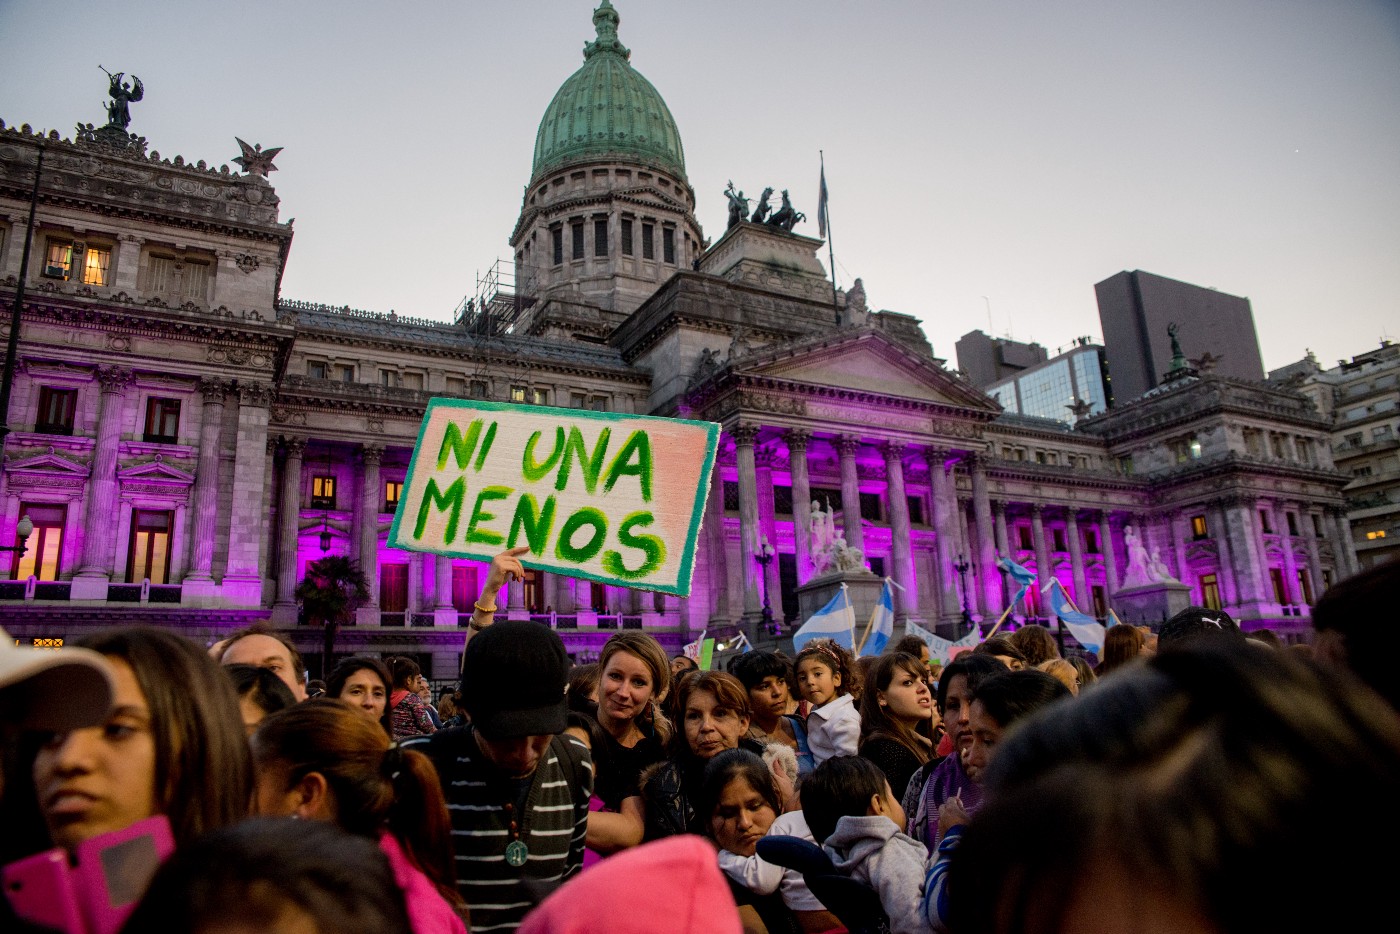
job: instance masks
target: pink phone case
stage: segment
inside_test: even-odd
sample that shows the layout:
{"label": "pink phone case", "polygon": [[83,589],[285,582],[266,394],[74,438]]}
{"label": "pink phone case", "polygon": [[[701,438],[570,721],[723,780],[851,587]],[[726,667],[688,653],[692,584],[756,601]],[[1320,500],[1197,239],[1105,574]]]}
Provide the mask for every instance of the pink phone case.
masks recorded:
{"label": "pink phone case", "polygon": [[3,882],[5,893],[18,917],[34,924],[71,934],[85,934],[85,928],[74,888],[74,875],[68,864],[67,854],[62,849],[52,849],[6,865],[3,870]]}

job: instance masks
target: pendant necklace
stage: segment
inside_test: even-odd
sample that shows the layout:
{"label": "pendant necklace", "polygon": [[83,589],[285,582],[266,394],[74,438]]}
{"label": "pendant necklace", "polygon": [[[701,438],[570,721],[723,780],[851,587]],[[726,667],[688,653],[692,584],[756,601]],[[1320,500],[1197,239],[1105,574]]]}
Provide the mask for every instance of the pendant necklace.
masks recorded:
{"label": "pendant necklace", "polygon": [[512,838],[505,848],[505,862],[516,869],[522,866],[527,862],[529,854],[528,847],[524,841],[520,839],[520,830],[516,817],[514,804],[506,803],[504,807],[509,818],[509,828]]}

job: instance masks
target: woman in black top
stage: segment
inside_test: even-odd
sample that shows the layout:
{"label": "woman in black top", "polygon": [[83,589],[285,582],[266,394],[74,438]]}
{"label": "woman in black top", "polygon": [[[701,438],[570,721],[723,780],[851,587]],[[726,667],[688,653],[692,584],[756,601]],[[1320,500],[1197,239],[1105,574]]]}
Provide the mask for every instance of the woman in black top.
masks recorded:
{"label": "woman in black top", "polygon": [[912,775],[933,757],[932,731],[935,713],[931,695],[924,677],[925,668],[917,657],[900,652],[880,657],[873,667],[861,703],[862,732],[859,753],[880,767],[897,797],[902,797]]}

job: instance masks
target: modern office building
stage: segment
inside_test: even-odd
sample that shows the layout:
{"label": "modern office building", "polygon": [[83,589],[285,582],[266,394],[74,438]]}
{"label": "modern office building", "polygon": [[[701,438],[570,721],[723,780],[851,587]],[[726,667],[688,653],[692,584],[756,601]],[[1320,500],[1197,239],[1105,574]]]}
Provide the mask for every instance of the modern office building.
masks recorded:
{"label": "modern office building", "polygon": [[1112,383],[1108,375],[1103,346],[1083,336],[1077,339],[1070,349],[1007,378],[999,380],[981,388],[1008,412],[1074,424],[1081,418],[1103,414],[1113,403]]}
{"label": "modern office building", "polygon": [[1170,366],[1173,353],[1168,327],[1175,323],[1181,347],[1198,370],[1229,378],[1263,380],[1265,376],[1249,299],[1139,271],[1123,271],[1095,285],[1108,368],[1112,378],[1115,396],[1121,401],[1133,400],[1158,385]]}
{"label": "modern office building", "polygon": [[1311,352],[1301,361],[1270,372],[1269,382],[1296,390],[1311,399],[1318,410],[1332,424],[1332,452],[1337,469],[1352,478],[1343,490],[1354,547],[1363,567],[1400,557],[1400,345],[1384,340],[1379,347],[1324,370]]}
{"label": "modern office building", "polygon": [[[1160,387],[1153,396],[1070,426],[1008,412],[938,360],[913,315],[867,309],[857,289],[834,300],[817,239],[766,224],[739,223],[707,240],[698,223],[679,135],[659,93],[636,72],[618,38],[616,9],[603,3],[582,66],[563,83],[544,116],[518,219],[498,218],[516,273],[497,277],[450,321],[293,300],[279,294],[292,236],[261,156],[243,157],[244,172],[148,153],[147,142],[122,128],[84,129],[71,140],[0,125],[0,303],[17,297],[37,155],[44,150],[0,478],[0,541],[13,544],[0,583],[0,615],[17,638],[67,638],[112,622],[157,622],[209,641],[259,619],[288,633],[319,669],[322,631],[301,621],[294,592],[309,563],[328,554],[352,558],[369,578],[371,597],[340,635],[337,650],[416,653],[438,678],[454,674],[482,564],[391,548],[386,541],[426,403],[436,395],[704,419],[723,427],[689,598],[668,597],[533,570],[503,598],[503,614],[555,626],[576,658],[592,658],[615,628],[645,628],[673,652],[699,634],[756,633],[766,596],[780,618],[797,615],[796,588],[812,576],[809,506],[814,499],[837,507],[842,532],[876,573],[896,580],[896,615],[955,634],[963,609],[994,620],[1013,591],[995,563],[999,552],[1061,581],[1082,608],[1105,612],[1126,568],[1125,525],[1137,525],[1200,604],[1224,607],[1250,625],[1305,633],[1310,599],[1356,566],[1350,540],[1335,524],[1344,503],[1325,424],[1297,392],[1208,374]],[[766,536],[777,554],[760,563],[752,544]],[[1012,612],[1031,618],[1042,610],[1032,596]],[[84,115],[41,115],[49,125]],[[460,210],[426,203],[405,211]]]}
{"label": "modern office building", "polygon": [[1024,343],[1005,338],[992,338],[978,329],[961,336],[955,347],[959,370],[967,380],[980,389],[1014,376],[1047,360],[1047,350],[1037,343]]}

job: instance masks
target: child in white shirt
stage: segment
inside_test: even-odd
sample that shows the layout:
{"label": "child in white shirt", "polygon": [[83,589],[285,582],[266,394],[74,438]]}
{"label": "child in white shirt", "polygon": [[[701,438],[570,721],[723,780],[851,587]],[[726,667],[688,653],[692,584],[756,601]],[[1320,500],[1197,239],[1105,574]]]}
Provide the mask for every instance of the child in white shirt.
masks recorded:
{"label": "child in white shirt", "polygon": [[817,766],[833,755],[857,755],[861,728],[860,717],[849,692],[852,662],[850,652],[830,639],[816,639],[808,643],[797,656],[796,669],[799,688],[802,695],[813,706],[806,723],[808,743],[814,762]]}

